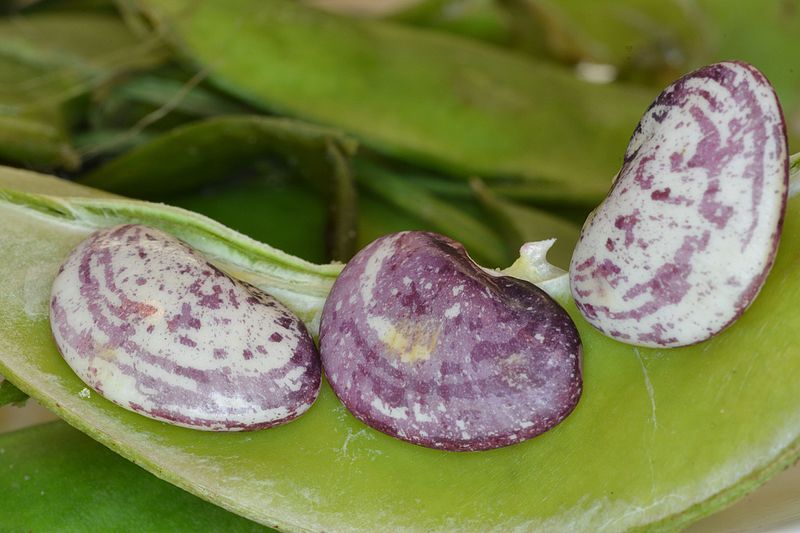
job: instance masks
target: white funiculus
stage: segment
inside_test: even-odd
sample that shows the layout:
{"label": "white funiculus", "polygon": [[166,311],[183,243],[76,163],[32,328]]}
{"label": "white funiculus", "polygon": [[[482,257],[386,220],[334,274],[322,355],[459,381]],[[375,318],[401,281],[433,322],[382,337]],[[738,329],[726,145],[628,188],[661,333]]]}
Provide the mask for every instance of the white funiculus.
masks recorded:
{"label": "white funiculus", "polygon": [[227,276],[179,240],[147,226],[127,225],[96,232],[78,246],[63,264],[53,284],[50,311],[52,333],[65,360],[85,383],[111,401],[152,418],[192,428],[208,430],[244,430],[264,428],[286,422],[305,412],[317,397],[322,373],[314,344],[301,321],[276,300],[257,289]]}
{"label": "white funiculus", "polygon": [[630,141],[619,175],[607,197],[585,223],[570,266],[571,291],[578,307],[590,323],[609,336],[631,344],[647,346],[681,346],[700,342],[714,335],[736,320],[757,295],[773,262],[780,236],[788,186],[788,161],[786,131],[778,101],[771,85],[759,71],[747,64],[730,62],[708,66],[685,76],[668,87],[647,110]]}

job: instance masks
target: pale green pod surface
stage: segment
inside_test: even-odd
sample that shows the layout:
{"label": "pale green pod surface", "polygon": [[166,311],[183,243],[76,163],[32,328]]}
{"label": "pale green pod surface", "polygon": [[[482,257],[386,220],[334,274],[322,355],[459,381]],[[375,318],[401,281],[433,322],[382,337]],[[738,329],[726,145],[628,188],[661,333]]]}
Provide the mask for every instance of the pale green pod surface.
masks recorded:
{"label": "pale green pod surface", "polygon": [[264,524],[295,530],[426,530],[571,530],[614,531],[637,527],[675,528],[722,507],[796,459],[800,451],[800,360],[796,356],[800,327],[796,308],[800,287],[795,265],[800,261],[800,200],[790,199],[783,240],[773,271],[756,302],[736,324],[710,341],[691,347],[668,350],[638,349],[612,341],[590,328],[567,298],[565,277],[550,284],[579,327],[584,347],[585,393],[574,412],[554,430],[519,445],[481,453],[451,453],[421,448],[375,432],[350,416],[325,385],[316,404],[301,418],[284,426],[250,434],[208,434],[157,422],[124,410],[96,395],[80,395],[84,386],[58,355],[47,320],[47,294],[59,263],[93,228],[129,221],[154,225],[193,245],[231,273],[270,291],[301,315],[313,331],[315,314],[341,266],[314,266],[247,239],[198,215],[163,206],[110,198],[76,198],[100,193],[39,175],[4,169],[0,175],[2,233],[0,237],[0,372],[24,391],[94,438],[162,478],[223,507]]}
{"label": "pale green pod surface", "polygon": [[138,2],[184,57],[206,71],[212,83],[264,109],[340,128],[381,152],[464,177],[470,174],[535,182],[531,197],[594,204],[603,197],[618,163],[617,155],[630,136],[630,129],[649,100],[649,90],[619,85],[595,85],[577,80],[570,70],[534,61],[517,54],[454,36],[380,21],[354,20],[314,10],[296,2],[277,0],[236,0],[225,3],[189,0],[143,0]]}

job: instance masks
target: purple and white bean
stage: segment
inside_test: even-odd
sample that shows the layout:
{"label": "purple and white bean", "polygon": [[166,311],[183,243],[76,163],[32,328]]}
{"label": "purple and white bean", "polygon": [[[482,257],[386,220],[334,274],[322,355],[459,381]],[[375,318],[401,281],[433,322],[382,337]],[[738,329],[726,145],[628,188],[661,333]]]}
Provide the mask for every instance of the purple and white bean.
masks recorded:
{"label": "purple and white bean", "polygon": [[534,437],[558,424],[576,407],[582,388],[580,336],[567,313],[543,291],[527,281],[487,273],[469,258],[462,245],[441,235],[424,232],[404,232],[383,237],[370,244],[351,260],[335,283],[323,311],[319,346],[326,376],[338,397],[357,418],[383,432],[418,445],[456,451],[484,450],[509,445]]}
{"label": "purple and white bean", "polygon": [[775,90],[758,70],[744,63],[727,62],[704,67],[681,78],[662,92],[643,116],[630,141],[621,170],[606,199],[586,221],[570,265],[571,292],[578,307],[588,321],[605,334],[626,343],[656,347],[689,345],[708,339],[735,321],[756,297],[774,261],[780,237],[788,187],[787,133]]}
{"label": "purple and white bean", "polygon": [[58,347],[67,363],[87,385],[116,404],[149,417],[189,428],[219,431],[251,430],[273,426],[293,420],[309,408],[318,395],[322,371],[315,346],[303,323],[278,301],[254,287],[229,277],[185,244],[162,232],[142,225],[127,225],[95,232],[73,250],[60,269],[53,285],[50,310],[51,328]]}

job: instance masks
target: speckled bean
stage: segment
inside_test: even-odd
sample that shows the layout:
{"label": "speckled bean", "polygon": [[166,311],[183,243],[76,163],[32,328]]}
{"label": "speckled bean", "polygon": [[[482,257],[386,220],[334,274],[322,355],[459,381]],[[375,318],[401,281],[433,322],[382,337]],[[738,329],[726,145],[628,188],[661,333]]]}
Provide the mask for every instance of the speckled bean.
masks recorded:
{"label": "speckled bean", "polygon": [[248,430],[271,427],[294,419],[308,409],[317,397],[321,376],[320,364],[313,342],[301,321],[280,303],[258,289],[228,276],[180,241],[160,231],[142,225],[127,225],[95,232],[73,250],[60,269],[53,285],[50,309],[52,333],[65,360],[85,383],[109,400],[148,417],[191,428],[220,431]]}
{"label": "speckled bean", "polygon": [[474,263],[459,243],[438,234],[423,232],[403,232],[380,238],[361,251],[347,266],[336,282],[323,310],[320,340],[323,367],[335,393],[356,417],[382,432],[419,445],[457,451],[483,450],[513,444],[540,434],[562,421],[575,407],[582,391],[581,346],[578,333],[568,314],[544,292],[525,280],[490,274]]}
{"label": "speckled bean", "polygon": [[602,332],[623,342],[646,346],[683,346],[706,340],[734,322],[756,297],[773,263],[780,238],[788,188],[788,164],[786,129],[775,92],[764,76],[752,66],[734,61],[704,67],[672,83],[647,110],[630,141],[619,176],[604,202],[587,220],[572,259],[570,270],[571,289],[575,302],[588,321]]}

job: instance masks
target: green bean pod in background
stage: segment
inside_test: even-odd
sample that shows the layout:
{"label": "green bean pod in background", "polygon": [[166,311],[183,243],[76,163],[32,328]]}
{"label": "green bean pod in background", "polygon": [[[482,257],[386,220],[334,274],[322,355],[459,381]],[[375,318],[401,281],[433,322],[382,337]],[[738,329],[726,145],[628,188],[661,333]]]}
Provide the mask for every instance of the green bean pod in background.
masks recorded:
{"label": "green bean pod in background", "polygon": [[794,0],[769,0],[758,2],[747,0],[699,0],[694,2],[635,0],[596,1],[585,0],[502,0],[510,12],[517,44],[537,57],[570,64],[589,63],[612,67],[609,81],[616,79],[632,80],[660,87],[686,72],[710,63],[735,59],[755,64],[770,80],[781,99],[792,143],[800,142],[800,69],[796,68],[792,52],[797,49],[800,24],[800,5]]}
{"label": "green bean pod in background", "polygon": [[[278,159],[288,170],[289,174],[298,176],[326,200],[329,212],[328,237],[329,257],[345,261],[355,253],[357,212],[355,184],[349,162],[356,149],[357,143],[336,131],[288,119],[250,115],[230,115],[196,121],[169,131],[131,150],[80,178],[81,183],[112,192],[148,199],[161,199],[192,191],[210,183],[230,182],[241,176],[256,173],[259,165],[268,167],[271,159]],[[269,212],[259,212],[265,205],[259,209],[242,213],[248,218],[262,219],[265,225],[270,223]]]}
{"label": "green bean pod in background", "polygon": [[[62,421],[57,421],[9,433],[0,434],[0,446],[5,464],[9,465],[0,480],[0,490],[4,493],[2,520],[4,529],[32,531],[110,531],[196,531],[200,529],[223,530],[227,532],[255,532],[269,530],[201,500],[148,473]],[[92,502],[90,510],[85,507],[85,502]]]}
{"label": "green bean pod in background", "polygon": [[165,58],[158,39],[140,39],[131,33],[120,19],[112,15],[75,13],[57,14],[44,13],[0,20],[0,159],[35,168],[63,168],[75,170],[81,165],[80,156],[72,145],[70,129],[81,121],[87,105],[87,96],[94,89],[122,73],[158,66]]}
{"label": "green bean pod in background", "polygon": [[[744,60],[758,66],[770,78],[782,101],[793,143],[800,141],[800,72],[795,67],[791,51],[796,48],[798,28],[800,24],[800,7],[795,0],[770,0],[759,2],[748,0],[699,0],[695,2],[635,0],[411,0],[392,3],[380,13],[386,19],[463,35],[527,53],[541,60],[577,66],[577,74],[591,76],[592,67],[599,67],[599,81],[625,80],[660,87],[688,71],[710,63],[734,59]],[[317,4],[346,13],[353,13],[352,2],[332,0],[308,0],[312,5]]]}
{"label": "green bean pod in background", "polygon": [[653,91],[623,85],[596,85],[578,80],[570,70],[539,62],[467,39],[381,21],[355,20],[317,11],[294,2],[278,0],[237,0],[227,3],[187,0],[145,0],[137,2],[184,59],[207,71],[209,82],[267,111],[297,117],[341,129],[368,146],[386,154],[464,178],[477,174],[488,180],[501,179],[531,182],[530,198],[592,205],[602,198],[618,166],[620,153]]}
{"label": "green bean pod in background", "polygon": [[28,396],[17,388],[10,382],[4,379],[0,378],[0,407],[10,404],[17,404],[24,403]]}

